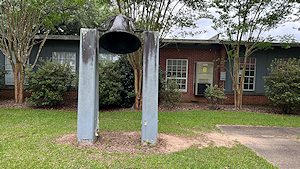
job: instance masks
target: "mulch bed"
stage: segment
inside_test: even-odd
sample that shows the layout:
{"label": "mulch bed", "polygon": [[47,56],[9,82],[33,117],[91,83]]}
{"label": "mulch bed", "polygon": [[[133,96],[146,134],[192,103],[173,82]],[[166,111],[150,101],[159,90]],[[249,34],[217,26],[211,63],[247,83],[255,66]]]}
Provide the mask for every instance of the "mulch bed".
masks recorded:
{"label": "mulch bed", "polygon": [[[31,107],[26,103],[15,103],[13,99],[0,99],[0,108],[27,108],[36,109],[57,110],[77,111],[77,100],[65,100],[62,105],[55,107],[45,106],[47,107],[41,107],[37,108]],[[172,111],[170,112],[179,111],[183,111],[204,110],[210,110],[210,104],[204,103],[190,102],[192,103],[178,103],[176,106],[172,107],[167,106],[159,104],[159,110],[160,112],[167,111]],[[244,105],[242,109],[238,111],[256,112],[276,114],[280,114],[281,113],[280,109],[269,106],[253,105]],[[103,112],[125,111],[137,111],[132,108],[102,108],[98,111]],[[216,110],[221,111],[237,111],[234,107],[234,105],[219,105],[218,109]],[[300,112],[298,111],[297,110],[296,114]]]}

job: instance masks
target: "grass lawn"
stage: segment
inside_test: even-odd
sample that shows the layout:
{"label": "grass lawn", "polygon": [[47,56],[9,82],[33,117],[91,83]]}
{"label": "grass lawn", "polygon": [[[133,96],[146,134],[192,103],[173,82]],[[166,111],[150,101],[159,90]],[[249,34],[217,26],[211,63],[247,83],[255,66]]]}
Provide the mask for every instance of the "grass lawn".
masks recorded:
{"label": "grass lawn", "polygon": [[[77,113],[69,111],[52,111],[20,109],[0,109],[0,168],[227,168],[275,168],[264,159],[256,155],[253,151],[246,147],[239,144],[231,148],[221,147],[211,147],[200,149],[194,146],[182,151],[164,155],[160,154],[144,154],[132,155],[124,153],[117,153],[99,152],[95,150],[80,149],[70,146],[57,144],[52,140],[61,135],[76,132]],[[272,126],[300,127],[300,116],[292,116],[268,114],[241,112],[226,112],[204,111],[190,111],[186,112],[159,112],[159,132],[193,135],[192,130],[209,132],[218,130],[215,124],[230,124],[249,125]],[[141,130],[141,112],[116,112],[112,113],[100,113],[100,130]]]}

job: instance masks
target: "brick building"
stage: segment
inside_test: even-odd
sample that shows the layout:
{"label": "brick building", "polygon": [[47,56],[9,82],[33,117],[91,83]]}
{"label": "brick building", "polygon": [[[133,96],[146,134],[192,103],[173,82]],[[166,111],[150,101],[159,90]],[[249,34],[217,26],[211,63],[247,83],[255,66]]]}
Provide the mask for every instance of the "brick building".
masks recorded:
{"label": "brick building", "polygon": [[[184,39],[180,40],[164,40],[164,47],[160,48],[159,64],[161,69],[166,72],[166,80],[176,80],[182,93],[182,99],[187,102],[207,102],[203,95],[206,84],[213,85],[217,84],[221,87],[226,89],[226,94],[227,98],[224,103],[229,104],[233,104],[233,86],[231,78],[228,72],[230,68],[228,62],[224,62],[221,58],[226,59],[226,52],[224,46],[217,40],[193,40]],[[294,57],[299,58],[300,45],[295,45],[288,49],[283,49],[277,44],[273,44],[273,50],[258,51],[254,53],[248,58],[243,97],[243,104],[269,104],[265,96],[263,76],[267,76],[269,72],[267,69],[274,58],[287,58]],[[52,35],[48,37],[40,55],[43,59],[51,58],[55,61],[63,63],[67,61],[73,65],[75,71],[79,71],[79,36],[62,36]],[[13,83],[13,78],[12,71],[5,57],[0,52],[0,63],[5,64],[5,68],[10,73],[0,80],[5,85],[1,91],[2,96],[6,98],[14,98]],[[112,58],[115,56],[100,47],[100,57]],[[34,57],[37,51],[37,47],[34,47],[30,63],[34,63]],[[71,99],[77,99],[77,93],[73,92],[70,96]],[[243,62],[242,55],[239,62]]]}

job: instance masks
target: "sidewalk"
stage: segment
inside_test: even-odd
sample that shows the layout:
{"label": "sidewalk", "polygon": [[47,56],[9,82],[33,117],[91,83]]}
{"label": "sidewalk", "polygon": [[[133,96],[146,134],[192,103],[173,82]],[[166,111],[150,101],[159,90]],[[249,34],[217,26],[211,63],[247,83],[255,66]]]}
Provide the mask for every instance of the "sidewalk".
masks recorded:
{"label": "sidewalk", "polygon": [[224,125],[217,125],[223,132],[231,138],[238,141],[242,144],[250,148],[256,152],[260,156],[267,159],[270,163],[277,167],[281,169],[300,169],[300,128],[295,128],[273,127],[264,127],[246,126]]}

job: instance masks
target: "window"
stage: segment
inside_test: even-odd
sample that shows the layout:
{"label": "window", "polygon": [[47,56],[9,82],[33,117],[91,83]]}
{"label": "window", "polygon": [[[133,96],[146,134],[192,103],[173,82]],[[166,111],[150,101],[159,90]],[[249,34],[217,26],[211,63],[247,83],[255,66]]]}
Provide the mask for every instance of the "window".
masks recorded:
{"label": "window", "polygon": [[[12,67],[10,61],[9,63],[9,59],[5,57],[5,70],[9,73],[5,75],[5,84],[8,85],[14,85],[14,76]],[[12,52],[13,57],[13,61],[15,64],[16,60],[14,54],[14,52]]]}
{"label": "window", "polygon": [[[9,59],[5,57],[5,70],[9,73],[5,75],[5,84],[8,85],[14,85],[14,76],[12,67],[10,61],[9,63]],[[14,63],[16,63],[16,61],[14,51],[12,51],[12,58]],[[27,84],[26,80],[25,79],[24,83]],[[29,66],[29,63],[28,64]],[[19,78],[20,80],[20,77]]]}
{"label": "window", "polygon": [[116,54],[101,53],[100,55],[99,53],[99,60],[103,60],[110,61],[114,62],[118,60],[120,56]]}
{"label": "window", "polygon": [[166,70],[167,68],[167,81],[171,80],[175,80],[177,83],[180,91],[187,91],[187,86],[188,64],[188,60],[186,59],[167,59]]}
{"label": "window", "polygon": [[[244,83],[244,91],[254,91],[255,89],[255,82],[256,66],[256,59],[254,58],[248,58],[246,64],[245,76]],[[244,58],[239,58],[239,77],[241,77],[243,68],[244,60]]]}
{"label": "window", "polygon": [[76,52],[52,52],[52,61],[55,62],[62,63],[60,64],[70,63],[70,65],[71,65],[73,69],[71,70],[74,72],[76,72]]}

